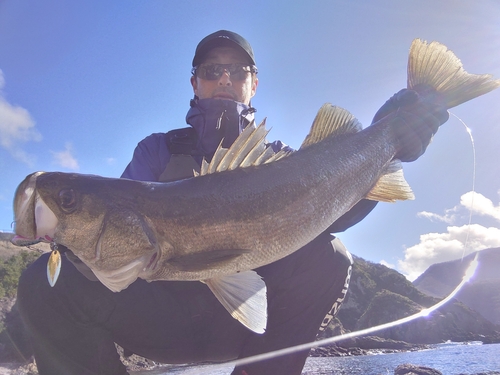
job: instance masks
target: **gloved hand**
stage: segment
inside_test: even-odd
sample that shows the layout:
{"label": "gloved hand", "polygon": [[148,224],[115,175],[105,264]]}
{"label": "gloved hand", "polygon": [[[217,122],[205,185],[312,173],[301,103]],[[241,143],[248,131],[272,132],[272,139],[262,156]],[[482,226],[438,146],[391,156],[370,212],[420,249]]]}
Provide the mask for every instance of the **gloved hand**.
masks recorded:
{"label": "gloved hand", "polygon": [[422,95],[413,90],[403,89],[394,95],[378,110],[373,119],[372,124],[381,120],[388,115],[399,123],[395,127],[397,136],[400,141],[400,148],[395,157],[405,162],[414,161],[424,153],[432,138],[440,126],[448,120],[449,116],[446,108],[439,103],[438,96],[429,91]]}

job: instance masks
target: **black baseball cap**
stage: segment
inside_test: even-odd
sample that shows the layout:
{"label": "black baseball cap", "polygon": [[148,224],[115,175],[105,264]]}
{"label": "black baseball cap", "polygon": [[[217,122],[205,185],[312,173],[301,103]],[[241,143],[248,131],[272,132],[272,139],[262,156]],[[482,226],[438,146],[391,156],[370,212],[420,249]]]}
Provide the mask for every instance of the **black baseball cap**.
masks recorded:
{"label": "black baseball cap", "polygon": [[192,63],[193,67],[197,66],[202,63],[205,56],[210,50],[216,47],[221,47],[226,46],[239,48],[241,50],[246,54],[251,64],[255,66],[255,61],[253,51],[248,41],[238,34],[227,30],[220,30],[207,36],[201,40],[197,46]]}

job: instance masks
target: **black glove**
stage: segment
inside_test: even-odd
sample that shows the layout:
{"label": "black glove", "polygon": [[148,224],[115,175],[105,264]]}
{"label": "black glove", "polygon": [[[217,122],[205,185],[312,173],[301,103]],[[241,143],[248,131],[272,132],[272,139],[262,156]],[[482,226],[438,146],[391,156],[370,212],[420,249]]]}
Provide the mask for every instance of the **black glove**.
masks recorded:
{"label": "black glove", "polygon": [[417,91],[407,89],[403,89],[391,97],[377,112],[373,119],[372,123],[378,122],[390,114],[393,119],[399,122],[395,128],[397,136],[400,141],[400,147],[398,152],[395,157],[400,160],[406,162],[414,161],[424,153],[432,138],[440,126],[448,120],[449,116],[446,108],[442,105],[436,93],[431,91],[426,91],[424,95],[420,95]]}

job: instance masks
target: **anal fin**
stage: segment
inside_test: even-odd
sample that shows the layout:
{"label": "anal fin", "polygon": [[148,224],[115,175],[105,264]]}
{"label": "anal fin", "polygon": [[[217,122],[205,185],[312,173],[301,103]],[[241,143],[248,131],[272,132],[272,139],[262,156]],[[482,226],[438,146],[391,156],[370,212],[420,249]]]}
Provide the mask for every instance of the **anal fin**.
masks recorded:
{"label": "anal fin", "polygon": [[410,187],[404,177],[401,163],[398,159],[394,159],[387,167],[383,174],[365,198],[372,200],[387,202],[394,202],[397,200],[414,200],[414,195]]}

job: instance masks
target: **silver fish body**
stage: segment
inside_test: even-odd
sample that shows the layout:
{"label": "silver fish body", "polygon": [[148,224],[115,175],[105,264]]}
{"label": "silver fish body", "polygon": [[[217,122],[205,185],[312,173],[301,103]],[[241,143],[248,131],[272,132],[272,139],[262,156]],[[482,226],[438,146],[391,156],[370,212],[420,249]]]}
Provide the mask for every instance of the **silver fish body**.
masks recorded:
{"label": "silver fish body", "polygon": [[[374,126],[358,133],[329,138],[300,150],[276,162],[201,176],[170,183],[153,183],[56,172],[31,175],[19,188],[20,192],[28,188],[36,194],[39,215],[47,211],[46,217],[55,215],[57,223],[53,229],[43,232],[36,229],[36,237],[47,238],[70,249],[93,269],[115,271],[139,262],[143,265],[136,276],[149,280],[205,280],[217,276],[253,269],[281,258],[310,242],[369,192],[395,154],[394,141],[384,132]],[[25,232],[18,226],[15,233],[24,237],[33,237],[34,232]]]}

